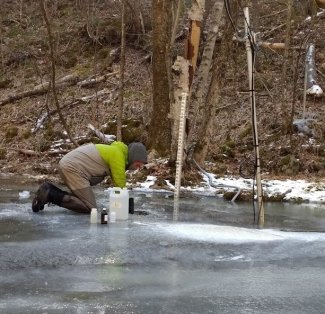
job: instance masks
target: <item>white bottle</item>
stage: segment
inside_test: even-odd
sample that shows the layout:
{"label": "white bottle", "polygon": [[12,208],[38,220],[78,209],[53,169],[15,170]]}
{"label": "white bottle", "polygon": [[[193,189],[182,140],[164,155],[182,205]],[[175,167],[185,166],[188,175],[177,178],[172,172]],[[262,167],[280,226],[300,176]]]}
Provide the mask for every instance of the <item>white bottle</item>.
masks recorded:
{"label": "white bottle", "polygon": [[115,212],[116,214],[116,219],[119,220],[124,220],[128,219],[129,209],[129,198],[128,191],[126,188],[122,189],[118,187],[113,187],[110,193],[109,211],[111,212]]}
{"label": "white bottle", "polygon": [[111,212],[110,210],[109,215],[109,219],[110,223],[115,223],[116,221],[116,213],[115,212]]}
{"label": "white bottle", "polygon": [[91,210],[90,219],[90,223],[97,223],[97,210],[96,208],[92,208]]}

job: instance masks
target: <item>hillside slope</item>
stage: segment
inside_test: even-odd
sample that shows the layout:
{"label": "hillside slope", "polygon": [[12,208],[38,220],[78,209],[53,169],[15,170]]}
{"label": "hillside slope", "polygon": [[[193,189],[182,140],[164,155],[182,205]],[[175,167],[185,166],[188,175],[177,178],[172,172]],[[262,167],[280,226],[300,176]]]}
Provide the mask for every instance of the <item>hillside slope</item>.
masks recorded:
{"label": "hillside slope", "polygon": [[[1,104],[0,125],[0,172],[29,173],[57,177],[56,165],[62,154],[56,154],[57,146],[67,151],[72,148],[63,129],[55,105],[46,92],[40,92],[30,97],[23,97],[13,102],[13,98],[26,91],[35,91],[35,86],[48,81],[50,77],[47,34],[39,8],[33,1],[25,1],[23,8],[19,11],[16,2],[4,1],[1,23],[1,59],[0,86],[1,92],[0,103],[7,99],[9,103]],[[258,51],[256,69],[256,96],[258,111],[259,133],[263,175],[271,177],[306,177],[321,178],[325,175],[324,110],[324,98],[307,98],[306,109],[309,117],[313,118],[313,137],[296,133],[290,134],[290,128],[284,124],[292,113],[295,120],[302,117],[305,46],[312,41],[316,46],[316,64],[318,72],[319,85],[325,88],[325,43],[323,37],[325,30],[325,17],[323,13],[312,22],[302,15],[292,30],[291,46],[296,48],[289,51],[287,80],[283,80],[284,52],[260,47]],[[97,140],[86,126],[91,123],[106,133],[114,135],[116,111],[115,103],[117,94],[119,61],[119,10],[114,1],[101,2],[97,7],[91,9],[83,4],[71,5],[68,0],[49,7],[53,32],[56,44],[56,77],[68,79],[69,85],[58,86],[59,102],[68,125],[79,144]],[[225,87],[216,106],[215,132],[205,168],[219,175],[231,174],[239,176],[241,164],[245,174],[251,171],[252,148],[250,96],[247,90],[246,51],[242,44],[234,42],[229,53],[229,63],[223,78]],[[139,7],[145,13],[148,33],[142,36],[135,36],[129,20],[126,55],[126,74],[124,139],[128,142],[135,140],[147,141],[147,130],[149,123],[152,86],[149,61],[147,57],[150,50],[149,9],[142,3]],[[264,0],[260,2],[259,12],[254,12],[254,16],[259,16],[255,23],[259,30],[260,41],[285,42],[286,8],[282,3]],[[172,180],[172,172],[161,164],[153,167],[149,172]],[[103,80],[96,84],[79,82],[95,78]]]}

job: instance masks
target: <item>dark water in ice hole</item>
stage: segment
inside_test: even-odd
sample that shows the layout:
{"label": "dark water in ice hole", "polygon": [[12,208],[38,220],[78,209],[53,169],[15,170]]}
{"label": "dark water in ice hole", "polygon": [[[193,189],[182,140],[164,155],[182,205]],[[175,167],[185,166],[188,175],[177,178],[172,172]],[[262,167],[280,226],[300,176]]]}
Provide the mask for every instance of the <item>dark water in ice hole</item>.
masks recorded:
{"label": "dark water in ice hole", "polygon": [[[147,215],[131,214],[128,221],[118,222],[107,225],[90,225],[89,216],[76,214],[55,206],[47,207],[41,214],[33,214],[30,208],[31,199],[19,199],[18,193],[23,190],[35,191],[38,186],[31,184],[22,185],[12,180],[0,180],[0,313],[296,313],[325,313],[325,205],[300,205],[273,203],[266,204],[265,229],[256,229],[253,224],[252,203],[229,203],[217,198],[196,196],[180,199],[178,221],[173,220],[173,199],[164,194],[135,193],[135,210],[147,213]],[[108,205],[108,192],[97,186],[95,190],[99,203]]]}

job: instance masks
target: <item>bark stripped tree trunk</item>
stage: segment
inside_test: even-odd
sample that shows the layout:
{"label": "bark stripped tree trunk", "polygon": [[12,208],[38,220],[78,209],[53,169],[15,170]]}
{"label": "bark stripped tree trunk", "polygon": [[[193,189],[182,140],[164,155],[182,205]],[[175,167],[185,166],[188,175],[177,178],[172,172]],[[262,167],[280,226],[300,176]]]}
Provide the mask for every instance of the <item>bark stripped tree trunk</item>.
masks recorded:
{"label": "bark stripped tree trunk", "polygon": [[[170,111],[173,112],[174,111],[175,101],[172,68],[172,60],[171,49],[174,45],[175,42],[177,29],[179,21],[181,8],[183,4],[183,0],[176,0],[172,1],[172,16],[171,20],[172,24],[171,33],[171,37],[169,45],[170,45],[169,52],[168,50],[169,56],[167,61],[168,81],[169,87],[170,107]],[[175,137],[173,129],[174,126],[172,120],[171,123],[171,128],[172,126],[171,134],[172,142]],[[175,156],[173,149],[173,143],[171,146],[171,155],[170,159],[173,160]],[[171,119],[174,117],[172,113],[170,115]]]}
{"label": "bark stripped tree trunk", "polygon": [[303,106],[303,114],[302,118],[305,119],[306,117],[306,96],[309,95],[316,97],[320,97],[323,95],[323,91],[319,85],[317,83],[317,78],[315,64],[315,46],[314,44],[310,44],[307,49],[305,60],[305,70],[304,85]]}
{"label": "bark stripped tree trunk", "polygon": [[153,16],[153,55],[152,59],[153,75],[153,105],[149,130],[149,147],[157,151],[160,156],[167,156],[170,152],[171,135],[170,120],[170,106],[169,83],[169,70],[170,64],[169,57],[171,29],[170,16],[171,18],[171,8],[172,0],[152,0]]}
{"label": "bark stripped tree trunk", "polygon": [[[171,110],[171,117],[173,117],[172,124],[172,132],[171,153],[170,162],[173,164],[176,158],[179,134],[180,114],[180,102],[181,94],[186,93],[190,94],[198,57],[201,31],[201,27],[205,5],[205,0],[195,0],[188,14],[190,21],[190,30],[185,49],[185,59],[178,57],[174,65],[174,71],[179,75],[174,75],[174,80],[175,88],[174,97],[175,101],[172,103]],[[180,64],[181,59],[183,61],[183,65],[187,64],[188,67],[187,72]],[[186,76],[188,86],[184,86],[184,75]],[[186,110],[186,121],[188,116],[188,110]],[[181,71],[175,70],[177,68],[182,68]],[[189,60],[185,64],[185,60]],[[178,83],[176,79],[180,80]],[[184,148],[188,145],[186,143]]]}
{"label": "bark stripped tree trunk", "polygon": [[190,64],[189,73],[189,91],[191,88],[192,84],[196,67],[198,56],[201,31],[201,26],[203,18],[203,15],[205,7],[205,0],[197,0],[193,2],[190,12],[189,10],[190,25],[190,29],[189,36],[185,53],[185,58],[189,60]]}
{"label": "bark stripped tree trunk", "polygon": [[210,13],[207,39],[204,48],[199,68],[197,74],[196,84],[193,91],[191,99],[191,106],[190,119],[192,122],[189,129],[187,146],[188,158],[192,158],[193,149],[199,137],[200,139],[205,132],[204,130],[205,126],[202,122],[207,118],[203,116],[209,113],[210,110],[203,110],[206,106],[206,97],[208,93],[209,83],[211,76],[210,70],[212,62],[213,54],[215,47],[216,39],[224,12],[224,1],[216,1]]}
{"label": "bark stripped tree trunk", "polygon": [[306,93],[309,95],[313,96],[320,97],[323,95],[323,91],[319,85],[317,83],[317,78],[315,60],[315,46],[314,44],[310,44],[307,50],[306,57]]}

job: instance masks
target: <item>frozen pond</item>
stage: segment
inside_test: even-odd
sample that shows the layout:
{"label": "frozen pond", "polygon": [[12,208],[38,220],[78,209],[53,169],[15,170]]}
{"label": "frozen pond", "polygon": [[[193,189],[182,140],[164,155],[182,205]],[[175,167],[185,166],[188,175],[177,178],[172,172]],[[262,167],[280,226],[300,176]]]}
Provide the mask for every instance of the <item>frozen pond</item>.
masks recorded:
{"label": "frozen pond", "polygon": [[[254,229],[252,203],[233,204],[214,197],[194,197],[181,199],[177,221],[173,213],[173,199],[163,194],[135,194],[135,214],[127,221],[112,223],[108,225],[90,225],[89,216],[76,214],[55,206],[47,207],[38,215],[31,211],[31,199],[19,199],[19,192],[24,190],[35,191],[38,186],[31,184],[20,185],[10,180],[0,180],[0,313],[196,313],[302,313],[325,313],[325,205],[266,204],[266,225],[264,229]],[[95,191],[100,204],[108,204],[108,192],[96,187]]]}

